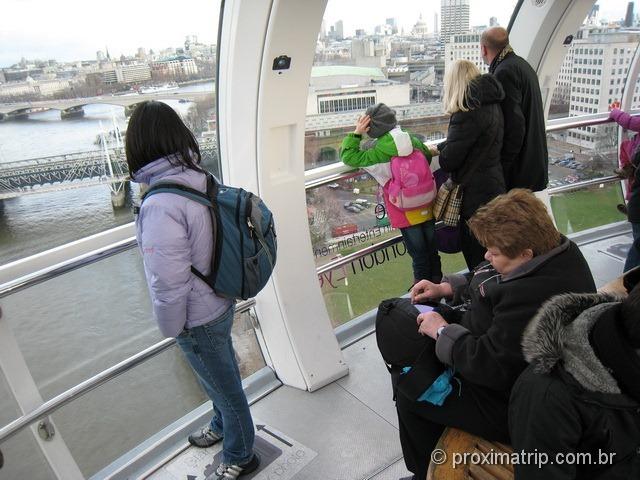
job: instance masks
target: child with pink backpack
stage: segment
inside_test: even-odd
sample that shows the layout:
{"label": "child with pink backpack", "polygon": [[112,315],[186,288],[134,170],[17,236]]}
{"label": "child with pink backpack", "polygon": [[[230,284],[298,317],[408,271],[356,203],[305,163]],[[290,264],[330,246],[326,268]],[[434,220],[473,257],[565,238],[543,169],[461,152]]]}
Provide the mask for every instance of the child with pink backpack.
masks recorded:
{"label": "child with pink backpack", "polygon": [[[364,169],[373,176],[383,188],[385,206],[391,226],[400,230],[408,252],[412,259],[414,281],[426,279],[438,284],[442,278],[441,263],[437,248],[435,232],[435,221],[432,211],[432,204],[437,192],[435,182],[429,165],[433,152],[417,138],[401,129],[396,120],[395,112],[382,102],[368,108],[363,116],[358,119],[355,130],[344,138],[341,148],[341,159],[347,165]],[[363,133],[376,140],[370,149],[360,149]]]}

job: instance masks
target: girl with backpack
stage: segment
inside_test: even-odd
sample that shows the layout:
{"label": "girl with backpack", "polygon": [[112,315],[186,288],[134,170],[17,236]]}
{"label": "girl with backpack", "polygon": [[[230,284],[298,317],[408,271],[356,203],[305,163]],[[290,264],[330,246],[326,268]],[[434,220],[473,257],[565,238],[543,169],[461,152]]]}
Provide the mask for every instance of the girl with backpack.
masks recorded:
{"label": "girl with backpack", "polygon": [[[442,277],[441,262],[438,253],[435,235],[435,224],[431,204],[435,197],[436,189],[429,165],[433,153],[418,138],[401,129],[397,123],[395,112],[382,102],[369,107],[357,121],[355,130],[344,138],[341,147],[341,159],[346,165],[367,170],[383,188],[384,203],[392,227],[400,229],[407,251],[412,259],[414,283],[424,279],[439,283]],[[375,140],[371,148],[360,149],[363,133]]]}
{"label": "girl with backpack", "polygon": [[[505,191],[505,184],[502,167],[500,162],[504,125],[501,103],[505,95],[503,88],[493,75],[487,74],[481,75],[475,64],[466,60],[455,60],[445,74],[443,106],[445,113],[451,115],[446,140],[438,145],[440,168],[451,175],[451,180],[457,184],[461,184],[463,192],[460,214],[460,231],[461,249],[470,272],[484,259],[485,249],[472,234],[467,225],[467,220],[471,218],[478,208]],[[471,170],[473,174],[467,174]]]}
{"label": "girl with backpack", "polygon": [[[207,480],[235,479],[257,469],[261,460],[253,450],[255,431],[232,344],[231,331],[234,315],[234,300],[217,296],[208,284],[191,272],[192,266],[206,276],[210,273],[213,235],[211,217],[206,205],[169,192],[151,195],[141,206],[136,221],[136,236],[142,256],[155,319],[163,335],[175,338],[213,404],[213,417],[205,429],[188,437],[192,445],[204,448],[223,440],[222,462]],[[201,156],[195,137],[172,108],[161,102],[150,101],[139,104],[130,118],[126,138],[127,163],[132,180],[152,187],[160,182],[176,183],[206,193],[207,174],[200,166]]]}

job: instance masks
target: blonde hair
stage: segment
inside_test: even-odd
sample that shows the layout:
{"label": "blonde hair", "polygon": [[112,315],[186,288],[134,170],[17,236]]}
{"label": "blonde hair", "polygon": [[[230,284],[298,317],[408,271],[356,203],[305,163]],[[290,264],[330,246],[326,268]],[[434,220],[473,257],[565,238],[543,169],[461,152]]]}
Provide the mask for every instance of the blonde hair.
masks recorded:
{"label": "blonde hair", "polygon": [[465,112],[469,110],[470,101],[469,96],[469,87],[472,81],[480,76],[480,72],[476,65],[468,60],[458,59],[451,64],[444,77],[444,92],[443,105],[445,113],[452,114],[461,111]]}

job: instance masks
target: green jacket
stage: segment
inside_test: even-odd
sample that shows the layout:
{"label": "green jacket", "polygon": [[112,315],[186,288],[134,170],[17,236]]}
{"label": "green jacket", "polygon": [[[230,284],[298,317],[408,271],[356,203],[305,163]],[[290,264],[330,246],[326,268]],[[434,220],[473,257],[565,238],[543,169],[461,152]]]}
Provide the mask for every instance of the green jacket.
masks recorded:
{"label": "green jacket", "polygon": [[389,131],[379,138],[373,147],[367,150],[360,150],[360,143],[362,139],[362,135],[350,133],[343,139],[340,153],[342,161],[347,165],[360,168],[366,167],[380,163],[389,162],[392,156],[405,156],[410,154],[414,148],[421,150],[430,162],[432,156],[430,150],[417,138],[403,131],[392,135]]}

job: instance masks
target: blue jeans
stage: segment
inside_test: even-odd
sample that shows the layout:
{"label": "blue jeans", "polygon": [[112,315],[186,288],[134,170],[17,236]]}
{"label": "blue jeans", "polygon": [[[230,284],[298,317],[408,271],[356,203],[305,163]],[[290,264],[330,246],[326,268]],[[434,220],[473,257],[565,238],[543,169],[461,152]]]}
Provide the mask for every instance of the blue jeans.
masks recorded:
{"label": "blue jeans", "polygon": [[244,465],[252,458],[255,432],[253,422],[246,397],[243,390],[240,374],[232,344],[231,332],[234,316],[234,308],[230,307],[224,314],[207,324],[184,330],[176,339],[206,392],[212,401],[214,414],[211,423],[213,431],[223,436],[223,463]]}
{"label": "blue jeans", "polygon": [[631,223],[632,229],[633,243],[630,248],[628,252],[623,271],[625,272],[639,265],[640,265],[640,223]]}
{"label": "blue jeans", "polygon": [[400,229],[407,251],[412,259],[413,273],[415,281],[426,279],[436,283],[440,282],[442,277],[441,262],[438,252],[435,234],[435,220],[432,220]]}

